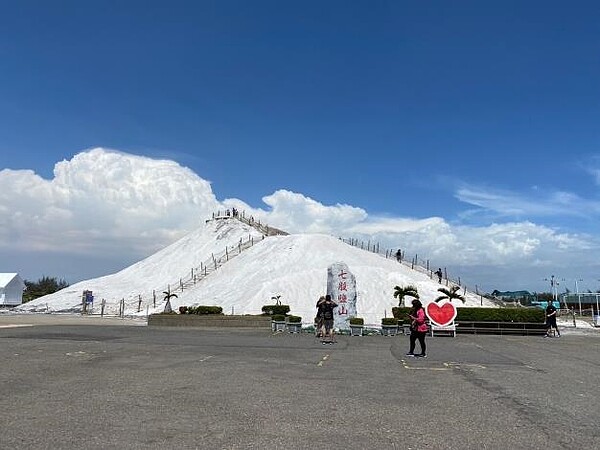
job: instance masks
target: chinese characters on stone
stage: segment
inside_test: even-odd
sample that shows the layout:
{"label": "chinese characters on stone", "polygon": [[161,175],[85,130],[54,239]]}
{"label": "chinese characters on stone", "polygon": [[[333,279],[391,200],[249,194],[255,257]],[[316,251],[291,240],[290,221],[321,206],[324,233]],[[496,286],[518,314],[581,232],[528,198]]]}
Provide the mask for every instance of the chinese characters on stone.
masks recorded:
{"label": "chinese characters on stone", "polygon": [[348,313],[347,304],[348,300],[347,293],[347,284],[346,279],[347,273],[342,268],[338,274],[338,293],[337,302],[339,306],[338,313],[340,315],[347,315]]}

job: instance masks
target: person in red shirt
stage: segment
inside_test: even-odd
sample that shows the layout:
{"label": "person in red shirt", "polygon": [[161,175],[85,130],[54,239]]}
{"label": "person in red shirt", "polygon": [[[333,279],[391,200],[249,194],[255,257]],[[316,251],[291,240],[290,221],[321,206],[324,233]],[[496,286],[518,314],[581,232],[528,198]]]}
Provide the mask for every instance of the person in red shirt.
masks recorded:
{"label": "person in red shirt", "polygon": [[[426,346],[425,339],[428,329],[426,318],[425,311],[420,300],[415,299],[411,302],[413,307],[409,315],[411,322],[410,348],[406,356],[413,357],[426,357]],[[421,352],[422,353],[414,355],[415,345],[417,340],[419,341]]]}

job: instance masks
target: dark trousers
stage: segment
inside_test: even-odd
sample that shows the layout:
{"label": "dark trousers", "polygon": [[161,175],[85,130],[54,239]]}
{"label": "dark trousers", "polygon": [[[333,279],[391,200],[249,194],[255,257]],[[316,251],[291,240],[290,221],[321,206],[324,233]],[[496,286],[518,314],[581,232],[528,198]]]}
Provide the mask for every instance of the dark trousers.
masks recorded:
{"label": "dark trousers", "polygon": [[556,320],[557,319],[553,317],[551,318],[547,318],[546,323],[546,328],[547,334],[549,334],[552,327],[553,328],[554,328],[558,334],[559,336],[560,334],[560,333],[557,326]]}
{"label": "dark trousers", "polygon": [[421,354],[426,354],[426,345],[425,340],[426,332],[421,332],[412,330],[410,336],[410,347],[409,351],[410,353],[414,353],[415,345],[417,340],[418,340],[421,348]]}

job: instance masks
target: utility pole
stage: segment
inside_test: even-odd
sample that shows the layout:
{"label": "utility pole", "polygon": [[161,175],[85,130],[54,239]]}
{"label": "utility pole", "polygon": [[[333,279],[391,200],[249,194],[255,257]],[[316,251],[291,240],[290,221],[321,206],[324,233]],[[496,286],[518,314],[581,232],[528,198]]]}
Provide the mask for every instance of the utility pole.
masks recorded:
{"label": "utility pole", "polygon": [[[555,275],[551,275],[550,279],[546,278],[545,280],[550,282],[553,301],[557,301],[559,300],[558,295],[558,285],[560,284]],[[564,304],[564,308],[568,310],[568,306],[566,304],[566,300],[565,298]]]}
{"label": "utility pole", "polygon": [[580,295],[578,286],[578,282],[582,282],[584,280],[582,279],[575,279],[575,284],[579,307],[579,312],[580,318],[582,315],[581,297]]}
{"label": "utility pole", "polygon": [[558,282],[553,274],[549,279],[545,277],[545,281],[549,281],[550,282],[551,290],[553,301],[556,301],[558,296],[557,289]]}

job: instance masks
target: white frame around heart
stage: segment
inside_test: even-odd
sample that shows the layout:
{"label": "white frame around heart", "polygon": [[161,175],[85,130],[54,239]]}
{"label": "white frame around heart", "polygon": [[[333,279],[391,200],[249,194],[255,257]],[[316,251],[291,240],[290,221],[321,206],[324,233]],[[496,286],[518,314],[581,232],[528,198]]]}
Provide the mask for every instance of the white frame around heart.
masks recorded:
{"label": "white frame around heart", "polygon": [[[457,315],[457,309],[455,305],[450,301],[448,300],[444,300],[440,306],[440,303],[432,302],[428,303],[425,307],[425,313],[429,320],[436,325],[441,327],[446,326],[447,326],[453,323]],[[440,309],[446,304],[450,304],[452,307],[454,311],[454,315],[453,315],[451,320],[444,324],[440,324],[431,317],[430,316],[428,310],[428,306],[433,303],[435,303]]]}

